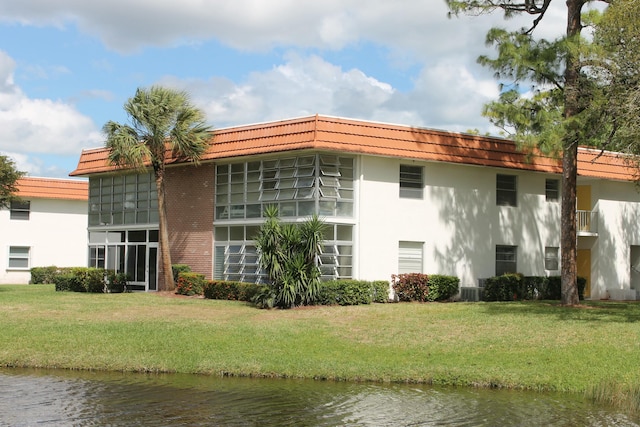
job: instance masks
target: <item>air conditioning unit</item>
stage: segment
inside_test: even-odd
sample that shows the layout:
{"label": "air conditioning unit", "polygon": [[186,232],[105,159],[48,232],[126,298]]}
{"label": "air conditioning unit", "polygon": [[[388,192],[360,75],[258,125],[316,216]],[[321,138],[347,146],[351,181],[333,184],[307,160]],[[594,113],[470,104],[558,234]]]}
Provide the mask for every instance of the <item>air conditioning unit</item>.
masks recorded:
{"label": "air conditioning unit", "polygon": [[483,293],[484,289],[480,287],[468,287],[462,286],[464,287],[460,287],[460,301],[476,302],[481,301],[483,297]]}

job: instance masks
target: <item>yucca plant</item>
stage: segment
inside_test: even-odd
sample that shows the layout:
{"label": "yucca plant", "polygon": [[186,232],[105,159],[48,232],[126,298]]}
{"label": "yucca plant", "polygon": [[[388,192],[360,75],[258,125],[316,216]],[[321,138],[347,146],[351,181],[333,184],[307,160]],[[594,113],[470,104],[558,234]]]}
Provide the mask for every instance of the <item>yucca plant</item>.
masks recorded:
{"label": "yucca plant", "polygon": [[263,291],[255,297],[254,302],[261,307],[271,307],[290,308],[295,306],[313,304],[319,295],[320,285],[320,279],[319,260],[322,253],[324,223],[315,215],[301,224],[282,224],[279,219],[277,207],[269,206],[264,211],[266,219],[256,238],[256,244],[260,257],[260,264],[268,273],[269,282]]}

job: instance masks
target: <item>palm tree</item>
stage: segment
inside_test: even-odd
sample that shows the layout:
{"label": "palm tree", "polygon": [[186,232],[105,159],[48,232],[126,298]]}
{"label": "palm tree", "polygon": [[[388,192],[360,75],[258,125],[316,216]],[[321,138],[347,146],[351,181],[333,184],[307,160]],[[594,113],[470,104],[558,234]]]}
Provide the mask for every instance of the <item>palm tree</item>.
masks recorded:
{"label": "palm tree", "polygon": [[202,111],[191,104],[188,93],[154,85],[150,89],[138,88],[134,96],[127,101],[124,108],[129,117],[131,124],[122,124],[110,121],[103,126],[103,131],[107,137],[105,146],[110,150],[108,159],[111,164],[121,167],[133,168],[143,172],[151,165],[154,173],[158,197],[159,231],[159,242],[163,272],[162,290],[173,290],[175,286],[172,273],[165,202],[165,166],[168,159],[187,159],[197,163],[207,148],[211,135],[211,128],[205,122],[205,117]]}

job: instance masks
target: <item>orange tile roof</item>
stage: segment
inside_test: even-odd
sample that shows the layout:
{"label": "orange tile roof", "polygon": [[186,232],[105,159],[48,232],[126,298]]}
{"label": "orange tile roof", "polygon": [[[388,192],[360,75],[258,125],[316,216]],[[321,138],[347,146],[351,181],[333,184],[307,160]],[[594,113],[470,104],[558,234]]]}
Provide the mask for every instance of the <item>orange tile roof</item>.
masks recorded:
{"label": "orange tile roof", "polygon": [[27,177],[22,177],[16,182],[18,190],[17,195],[23,198],[41,198],[71,200],[88,200],[88,181],[84,180],[61,179],[49,178]]}
{"label": "orange tile roof", "polygon": [[[294,150],[308,149],[383,156],[410,159],[518,169],[561,174],[561,163],[556,159],[540,154],[528,156],[517,150],[515,142],[505,139],[421,128],[315,115],[308,117],[214,130],[211,143],[202,160],[214,160]],[[622,157],[618,154],[580,148],[578,156],[579,176],[633,181],[636,177],[632,168],[627,167]],[[107,148],[98,148],[83,151],[76,169],[69,175],[80,176],[113,171],[117,169],[107,163]]]}

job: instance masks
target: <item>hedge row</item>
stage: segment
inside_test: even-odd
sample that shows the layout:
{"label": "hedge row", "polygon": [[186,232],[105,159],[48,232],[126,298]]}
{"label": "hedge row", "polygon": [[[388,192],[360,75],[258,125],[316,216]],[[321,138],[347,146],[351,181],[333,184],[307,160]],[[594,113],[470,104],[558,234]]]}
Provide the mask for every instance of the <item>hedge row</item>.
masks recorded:
{"label": "hedge row", "polygon": [[126,291],[127,282],[126,275],[117,273],[111,270],[97,268],[79,267],[70,267],[60,268],[53,266],[48,267],[35,267],[31,269],[31,284],[35,284],[54,283],[56,291],[90,292],[93,293],[122,292]]}
{"label": "hedge row", "polygon": [[454,297],[459,291],[459,278],[454,276],[438,275],[429,275],[418,273],[411,273],[407,274],[392,275],[393,280],[392,285],[396,296],[399,301],[417,301],[421,302],[432,301],[447,301]]}
{"label": "hedge row", "polygon": [[322,283],[321,288],[317,302],[318,305],[355,305],[377,303],[386,303],[389,299],[389,282],[385,281],[340,280],[333,280]]}
{"label": "hedge row", "polygon": [[[334,280],[332,281],[322,282],[318,299],[315,304],[322,305],[349,305],[370,304],[374,302],[383,303],[388,302],[388,295],[389,283],[384,281]],[[263,291],[263,285],[230,281],[215,281],[207,281],[203,288],[204,298],[213,299],[234,300],[252,302],[254,296]]]}
{"label": "hedge row", "polygon": [[254,296],[262,290],[263,285],[233,281],[228,281],[214,280],[206,282],[203,292],[205,298],[210,299],[241,301],[251,302]]}
{"label": "hedge row", "polygon": [[[561,300],[561,276],[524,276],[520,274],[505,274],[505,275],[487,278],[484,285],[483,298],[486,301],[539,300]],[[577,282],[579,299],[583,301],[586,282],[586,278],[578,277]]]}

